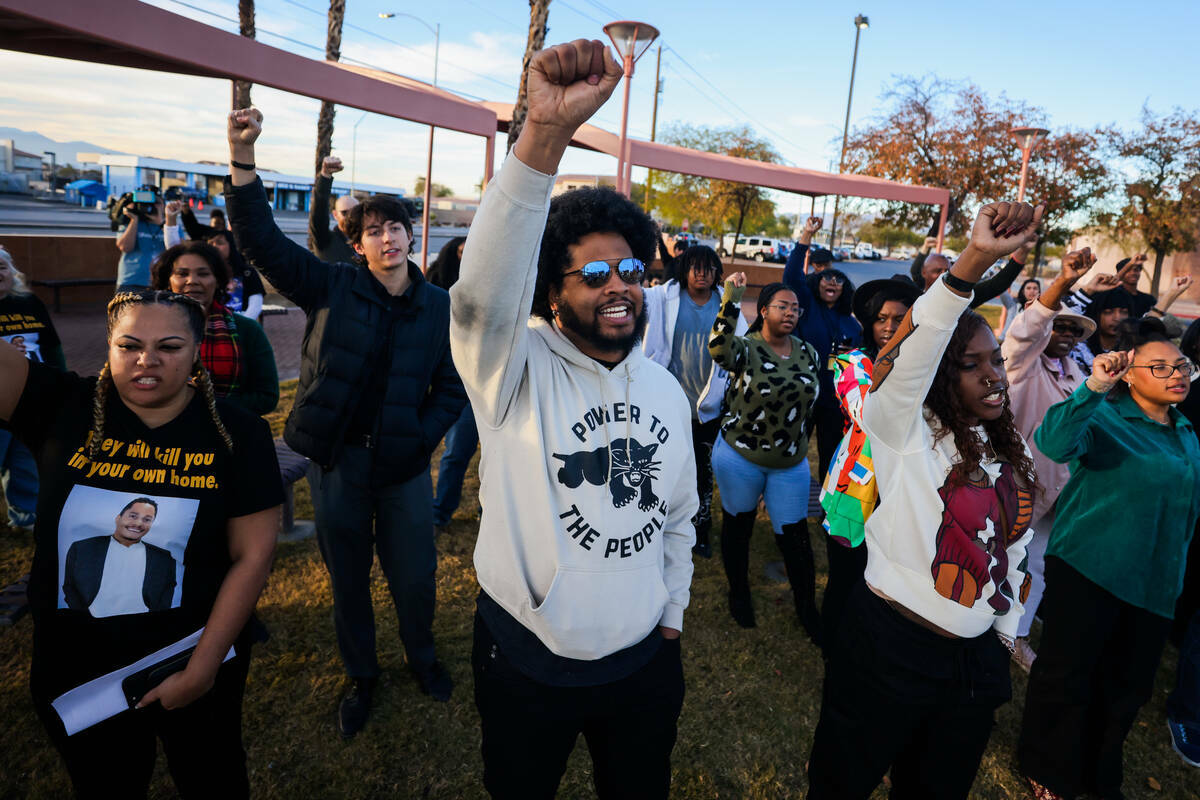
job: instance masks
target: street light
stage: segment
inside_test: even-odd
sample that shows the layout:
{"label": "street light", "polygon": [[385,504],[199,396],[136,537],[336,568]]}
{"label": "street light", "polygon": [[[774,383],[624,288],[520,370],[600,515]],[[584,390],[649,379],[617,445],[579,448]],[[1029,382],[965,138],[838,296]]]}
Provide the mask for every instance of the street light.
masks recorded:
{"label": "street light", "polygon": [[628,197],[631,193],[628,174],[631,170],[627,157],[627,128],[631,79],[633,75],[635,63],[659,35],[659,31],[649,24],[632,21],[616,21],[603,26],[604,33],[608,34],[616,51],[622,59],[625,83],[622,120],[619,147],[616,189]]}
{"label": "street light", "polygon": [[[420,266],[423,273],[426,269],[428,261],[430,215],[432,176],[432,162],[435,128],[430,124],[427,158],[426,178],[423,197],[421,257]],[[403,12],[379,12],[380,19],[391,19],[398,16],[412,19],[423,25],[435,35],[435,48],[432,85],[436,88],[440,47],[440,23],[431,25],[423,19],[414,15]]]}
{"label": "street light", "polygon": [[1031,127],[1013,128],[1010,133],[1018,142],[1022,151],[1022,164],[1020,174],[1017,202],[1023,202],[1026,185],[1028,165],[1032,150],[1036,147],[1038,142],[1050,132],[1046,129]]}
{"label": "street light", "polygon": [[[848,137],[848,130],[856,69],[857,55],[861,31],[869,27],[869,20],[865,15],[859,14],[853,19],[856,30],[849,89],[844,127],[843,140],[839,165],[839,175],[844,169],[844,160]],[[830,232],[830,247],[835,246],[834,239],[836,233],[838,210],[841,195],[835,197],[835,204]]]}

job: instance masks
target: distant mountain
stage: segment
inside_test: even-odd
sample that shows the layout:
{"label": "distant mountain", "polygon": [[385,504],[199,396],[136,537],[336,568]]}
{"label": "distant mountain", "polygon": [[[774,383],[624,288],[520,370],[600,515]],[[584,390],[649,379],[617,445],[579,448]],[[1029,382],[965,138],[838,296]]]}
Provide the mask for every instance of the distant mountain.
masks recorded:
{"label": "distant mountain", "polygon": [[117,153],[122,151],[110,149],[84,141],[58,142],[36,132],[22,130],[10,127],[0,127],[0,139],[12,139],[17,149],[39,155],[45,152],[55,152],[58,165],[69,164],[79,166],[78,152],[105,153]]}

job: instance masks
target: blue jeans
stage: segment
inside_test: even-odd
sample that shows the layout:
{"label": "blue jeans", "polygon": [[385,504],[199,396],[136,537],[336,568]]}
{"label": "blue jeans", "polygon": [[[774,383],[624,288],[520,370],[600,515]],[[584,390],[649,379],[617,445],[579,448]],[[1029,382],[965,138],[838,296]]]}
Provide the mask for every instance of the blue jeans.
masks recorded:
{"label": "blue jeans", "polygon": [[26,446],[12,436],[11,432],[0,429],[0,484],[3,488],[10,526],[19,528],[33,526],[35,519],[39,485],[36,461]]}
{"label": "blue jeans", "polygon": [[738,453],[718,433],[712,452],[712,466],[721,498],[722,509],[734,515],[753,510],[757,507],[759,496],[763,497],[775,534],[781,534],[783,527],[803,520],[807,517],[810,480],[810,470],[807,457],[790,468],[767,468],[758,466]]}
{"label": "blue jeans", "polygon": [[1200,610],[1193,614],[1182,645],[1177,669],[1177,681],[1176,688],[1167,699],[1167,714],[1171,720],[1193,727],[1200,727]]}
{"label": "blue jeans", "polygon": [[431,489],[429,468],[405,482],[378,488],[370,487],[374,451],[360,446],[347,445],[334,468],[327,471],[312,463],[307,476],[311,485],[318,544],[331,579],[338,646],[348,675],[354,678],[371,678],[379,676],[370,574],[376,552],[396,609],[400,634],[410,665],[419,672],[430,668],[435,658],[432,624],[434,615],[436,559],[430,503]]}
{"label": "blue jeans", "polygon": [[440,463],[433,508],[433,524],[439,526],[447,525],[460,502],[463,483],[468,465],[478,445],[478,432],[475,419],[469,403],[464,409],[459,419],[448,431],[444,439],[445,449]]}

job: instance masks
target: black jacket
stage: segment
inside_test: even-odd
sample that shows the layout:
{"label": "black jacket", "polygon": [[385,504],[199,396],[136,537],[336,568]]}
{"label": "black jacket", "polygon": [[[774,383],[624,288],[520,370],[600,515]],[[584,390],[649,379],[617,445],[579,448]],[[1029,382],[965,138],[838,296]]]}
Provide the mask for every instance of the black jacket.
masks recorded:
{"label": "black jacket", "polygon": [[[237,188],[227,180],[224,192],[230,224],[243,254],[268,278],[274,287],[307,313],[298,390],[283,436],[290,447],[328,470],[336,464],[357,405],[370,383],[368,364],[373,342],[390,334],[382,328],[389,316],[387,300],[381,294],[380,284],[366,267],[323,262],[285,236],[276,226],[261,181]],[[434,448],[467,404],[466,393],[452,363],[449,344],[449,294],[429,284],[410,261],[411,302],[400,302],[392,332],[390,366],[375,435],[378,450],[372,480],[376,485],[404,481],[426,470]]]}
{"label": "black jacket", "polygon": [[[63,589],[68,608],[86,611],[95,599],[101,587],[105,559],[112,536],[102,535],[74,542],[69,548],[65,563]],[[142,598],[149,611],[163,611],[171,608],[176,582],[176,563],[169,551],[147,543],[143,543],[146,549],[146,566],[142,588]]]}
{"label": "black jacket", "polygon": [[333,179],[319,174],[315,178],[310,202],[309,223],[309,236],[310,248],[321,260],[331,263],[358,263],[355,252],[338,226],[329,224],[330,217],[329,204]]}

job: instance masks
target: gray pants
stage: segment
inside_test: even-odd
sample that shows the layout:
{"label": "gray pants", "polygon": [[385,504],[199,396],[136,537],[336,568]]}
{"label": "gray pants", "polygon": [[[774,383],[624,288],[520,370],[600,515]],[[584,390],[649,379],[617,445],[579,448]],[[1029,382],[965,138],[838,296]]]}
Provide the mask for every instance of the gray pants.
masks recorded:
{"label": "gray pants", "polygon": [[334,619],[339,648],[348,676],[368,679],[379,675],[374,618],[370,589],[370,573],[376,552],[396,608],[400,634],[410,665],[419,672],[428,668],[435,659],[432,625],[435,606],[436,550],[434,544],[431,499],[432,488],[429,469],[404,482],[379,488],[371,488],[372,449],[347,445],[337,465],[329,472],[310,464],[308,478],[311,486],[319,548],[331,578],[334,606]]}

